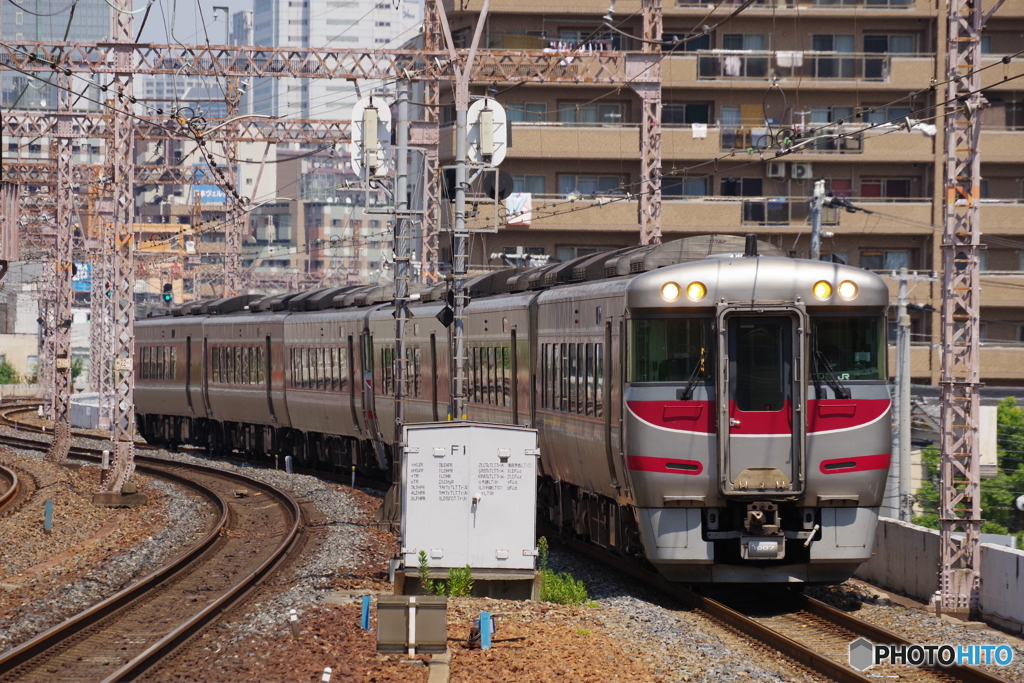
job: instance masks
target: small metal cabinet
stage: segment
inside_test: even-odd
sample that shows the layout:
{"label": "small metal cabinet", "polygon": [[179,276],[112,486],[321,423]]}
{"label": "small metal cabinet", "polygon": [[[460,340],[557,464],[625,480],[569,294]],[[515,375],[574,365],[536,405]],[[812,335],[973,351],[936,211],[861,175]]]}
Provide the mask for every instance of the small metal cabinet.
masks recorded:
{"label": "small metal cabinet", "polygon": [[468,565],[473,569],[532,571],[537,553],[535,542],[537,451],[537,430],[517,426],[459,422],[406,425],[403,429],[405,445],[402,464],[402,565],[411,569],[419,565],[419,551],[425,552],[431,569],[459,568]]}
{"label": "small metal cabinet", "polygon": [[[377,598],[377,653],[404,653],[412,649],[418,654],[434,654],[447,652],[447,596],[414,596],[382,595]],[[410,631],[410,608],[415,604],[415,629]],[[411,634],[415,642],[410,642]]]}

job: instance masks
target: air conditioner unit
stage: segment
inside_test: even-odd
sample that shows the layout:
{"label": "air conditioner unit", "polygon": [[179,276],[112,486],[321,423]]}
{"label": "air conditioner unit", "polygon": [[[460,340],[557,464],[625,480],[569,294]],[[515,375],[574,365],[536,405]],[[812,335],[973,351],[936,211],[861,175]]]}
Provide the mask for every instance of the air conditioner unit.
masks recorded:
{"label": "air conditioner unit", "polygon": [[812,163],[792,163],[790,166],[790,177],[793,179],[809,179],[812,175]]}
{"label": "air conditioner unit", "polygon": [[768,162],[767,167],[767,178],[785,178],[785,162],[780,162],[776,161],[774,162]]}

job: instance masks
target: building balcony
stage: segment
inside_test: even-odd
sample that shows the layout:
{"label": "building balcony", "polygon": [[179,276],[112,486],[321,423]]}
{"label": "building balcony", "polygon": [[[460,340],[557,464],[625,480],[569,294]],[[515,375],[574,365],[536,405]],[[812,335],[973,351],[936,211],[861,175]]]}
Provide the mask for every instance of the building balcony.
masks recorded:
{"label": "building balcony", "polygon": [[[794,131],[777,127],[770,131],[766,127],[750,128],[710,125],[697,135],[689,124],[662,126],[662,155],[664,159],[710,159],[729,151],[755,149],[762,151],[791,150],[784,161],[837,156],[849,157],[866,162],[896,161],[928,163],[934,161],[934,139],[917,132],[894,131],[890,128],[872,128],[861,124],[815,128],[815,139],[786,140]],[[509,159],[581,159],[638,160],[640,124],[596,124],[515,122],[513,126],[513,143],[508,154]],[[443,149],[450,149],[451,135],[442,135]],[[1024,133],[1018,133],[1020,146],[1024,151]]]}
{"label": "building balcony", "polygon": [[911,90],[929,81],[934,74],[935,57],[931,55],[868,53],[847,53],[800,51],[764,51],[708,50],[684,54],[675,54],[663,60],[663,83],[665,87],[691,86],[698,80],[702,87],[734,87],[738,84],[748,82],[762,87],[765,82],[801,81],[801,88],[820,90],[833,90],[851,82],[875,89],[905,88]]}
{"label": "building balcony", "polygon": [[[757,227],[776,228],[782,232],[805,231],[809,229],[808,197],[698,197],[686,198],[665,194],[662,204],[662,232],[701,234],[709,232],[734,232]],[[636,231],[638,226],[637,203],[634,198],[618,194],[597,196],[532,195],[532,221],[528,227],[512,226],[508,229],[551,230]],[[852,203],[873,211],[870,215],[862,213],[852,214],[828,208],[823,215],[823,224],[831,231],[838,233],[860,233],[868,227],[884,228],[890,233],[918,234],[925,228],[930,234],[931,201],[927,199],[891,200],[872,198],[851,198]]]}

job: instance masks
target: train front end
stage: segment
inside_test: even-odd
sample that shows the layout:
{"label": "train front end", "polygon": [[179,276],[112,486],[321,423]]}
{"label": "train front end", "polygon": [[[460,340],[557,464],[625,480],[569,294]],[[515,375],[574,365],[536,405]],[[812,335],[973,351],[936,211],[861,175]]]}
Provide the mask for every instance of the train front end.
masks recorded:
{"label": "train front end", "polygon": [[633,279],[627,293],[626,381],[624,387],[624,456],[648,560],[669,579],[691,582],[842,582],[869,556],[890,462],[890,400],[886,369],[887,284],[873,273],[845,265],[788,258],[726,255],[650,271]]}

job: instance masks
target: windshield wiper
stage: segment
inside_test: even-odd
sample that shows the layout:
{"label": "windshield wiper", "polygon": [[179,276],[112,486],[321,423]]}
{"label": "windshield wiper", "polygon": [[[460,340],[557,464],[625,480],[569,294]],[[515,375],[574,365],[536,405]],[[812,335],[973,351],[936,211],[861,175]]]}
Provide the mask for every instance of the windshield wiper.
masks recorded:
{"label": "windshield wiper", "polygon": [[[815,381],[817,397],[819,400],[827,398],[826,394],[821,386],[819,374],[824,374],[826,383],[832,388],[837,399],[843,399],[847,400],[851,398],[851,393],[849,389],[841,384],[829,362],[821,351],[815,350],[814,354],[815,366]],[[819,373],[819,362],[824,372]]]}
{"label": "windshield wiper", "polygon": [[702,347],[699,359],[695,365],[693,370],[684,389],[678,395],[677,400],[692,400],[692,395],[696,385],[699,374],[703,370],[705,362],[705,355],[706,349]]}

